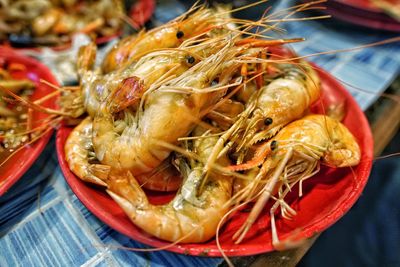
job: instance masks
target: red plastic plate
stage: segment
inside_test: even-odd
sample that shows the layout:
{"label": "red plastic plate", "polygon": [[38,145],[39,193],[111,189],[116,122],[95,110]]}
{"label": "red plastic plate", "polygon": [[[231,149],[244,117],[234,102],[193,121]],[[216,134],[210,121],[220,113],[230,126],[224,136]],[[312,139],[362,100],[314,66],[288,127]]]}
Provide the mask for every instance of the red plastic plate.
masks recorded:
{"label": "red plastic plate", "polygon": [[154,11],[155,7],[155,1],[153,0],[139,0],[134,4],[130,10],[129,14],[131,19],[139,26],[143,26],[150,18]]}
{"label": "red plastic plate", "polygon": [[341,4],[350,6],[355,8],[362,9],[374,12],[376,12],[380,13],[381,12],[380,9],[374,6],[371,1],[367,0],[334,0],[332,1],[340,2]]}
{"label": "red plastic plate", "polygon": [[[0,196],[4,194],[29,168],[40,154],[47,143],[53,131],[50,131],[32,145],[25,145],[24,148],[17,153],[7,161],[4,165],[0,167]],[[26,78],[32,80],[36,86],[33,95],[31,96],[31,100],[38,99],[54,91],[54,90],[39,81],[41,79],[45,80],[53,84],[58,85],[57,81],[51,73],[49,69],[34,59],[20,55],[8,48],[0,47],[0,60],[6,60],[6,62],[23,64],[26,68],[26,70],[13,72],[14,78],[19,79]],[[33,115],[35,120],[39,120],[44,118],[48,115],[36,112],[35,111]],[[54,108],[54,99],[44,103],[45,106]]]}
{"label": "red plastic plate", "polygon": [[335,18],[357,25],[361,26],[380,30],[384,30],[396,32],[400,32],[400,22],[390,17],[383,12],[378,8],[373,5],[370,0],[332,0],[325,3],[329,9],[325,10]]}
{"label": "red plastic plate", "polygon": [[[355,136],[362,150],[362,158],[360,164],[353,168],[333,169],[323,167],[320,173],[303,184],[304,196],[299,199],[295,191],[289,198],[291,205],[298,213],[292,220],[286,220],[277,215],[277,226],[280,239],[284,240],[292,235],[293,231],[298,231],[296,238],[308,238],[323,231],[337,221],[349,210],[359,197],[367,181],[370,172],[373,155],[373,140],[369,125],[362,111],[355,101],[342,85],[330,75],[317,68],[322,80],[323,95],[321,99],[325,106],[330,103],[347,101],[347,114],[343,122]],[[92,186],[79,180],[69,169],[64,157],[64,144],[72,128],[62,127],[57,133],[56,143],[59,162],[63,173],[72,190],[86,207],[102,221],[117,231],[135,240],[154,247],[162,247],[169,244],[143,232],[132,223],[121,209],[105,192],[102,188]],[[247,218],[248,213],[240,212],[236,213],[229,222],[225,224],[220,234],[220,241],[225,252],[229,256],[244,256],[274,251],[271,240],[270,218],[267,208],[262,215],[253,226],[245,240],[237,246],[232,242],[231,237]],[[167,250],[179,253],[194,255],[221,256],[214,239],[205,243],[197,244],[179,244],[168,247]],[[154,203],[158,203],[172,199],[170,194],[149,195],[150,200]],[[317,113],[322,107],[318,103],[313,109]]]}

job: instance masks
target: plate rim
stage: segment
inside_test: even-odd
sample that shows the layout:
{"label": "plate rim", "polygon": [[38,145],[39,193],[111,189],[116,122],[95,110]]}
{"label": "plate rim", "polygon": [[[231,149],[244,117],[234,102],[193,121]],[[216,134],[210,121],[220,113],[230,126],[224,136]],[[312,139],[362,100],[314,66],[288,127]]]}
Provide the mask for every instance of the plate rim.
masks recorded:
{"label": "plate rim", "polygon": [[[379,10],[373,10],[369,8],[362,8],[356,5],[352,5],[341,1],[332,0],[332,1],[326,3],[329,8],[324,11],[324,12],[332,15],[332,18],[340,20],[359,26],[372,29],[378,30],[382,30],[392,32],[400,32],[400,22],[392,18],[383,12]],[[347,8],[351,10],[342,10]]]}

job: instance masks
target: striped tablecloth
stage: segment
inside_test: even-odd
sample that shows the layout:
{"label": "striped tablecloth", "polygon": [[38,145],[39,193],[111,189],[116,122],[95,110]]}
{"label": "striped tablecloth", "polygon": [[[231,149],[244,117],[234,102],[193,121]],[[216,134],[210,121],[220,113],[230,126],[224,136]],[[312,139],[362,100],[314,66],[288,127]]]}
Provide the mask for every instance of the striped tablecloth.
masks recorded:
{"label": "striped tablecloth", "polygon": [[[37,161],[32,167],[10,191],[0,198],[0,266],[128,266],[216,266],[223,261],[219,258],[204,258],[181,255],[165,251],[148,253],[119,250],[111,247],[124,246],[140,248],[146,247],[116,232],[100,221],[85,208],[68,187],[58,166],[53,138]],[[351,52],[312,57],[310,59],[330,72],[343,82],[352,93],[362,108],[366,109],[392,81],[399,72],[400,66],[400,43],[364,49]],[[347,24],[337,24],[333,21],[305,21],[282,24],[287,30],[290,37],[305,37],[308,41],[293,46],[300,55],[307,55],[327,51],[354,47],[364,44],[393,37],[393,34],[355,28]],[[185,10],[181,3],[174,1],[160,1],[153,19],[154,24],[170,19]],[[291,5],[294,1],[282,1],[279,6]]]}

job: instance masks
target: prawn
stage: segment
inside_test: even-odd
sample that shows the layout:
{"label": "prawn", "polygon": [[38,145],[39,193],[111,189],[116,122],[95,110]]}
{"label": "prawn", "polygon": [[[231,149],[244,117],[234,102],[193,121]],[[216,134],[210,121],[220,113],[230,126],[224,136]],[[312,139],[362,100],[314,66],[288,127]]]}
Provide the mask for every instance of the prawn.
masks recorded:
{"label": "prawn", "polygon": [[[107,183],[109,179],[109,175],[111,168],[109,165],[100,164],[94,152],[92,140],[92,117],[88,117],[83,120],[71,132],[66,141],[64,148],[66,161],[70,169],[77,177],[86,182],[89,182],[98,185],[107,187]],[[149,173],[143,174],[136,177],[139,182],[144,188],[159,191],[174,191],[178,189],[182,180],[181,176],[169,161],[165,161],[160,165]]]}
{"label": "prawn", "polygon": [[[125,124],[123,131],[116,132],[112,108],[113,104],[103,102],[94,120],[93,142],[96,154],[102,163],[121,169],[130,170],[133,175],[149,172],[167,158],[170,152],[156,144],[155,140],[162,140],[168,143],[176,143],[179,137],[187,136],[193,128],[196,121],[200,119],[202,111],[217,101],[225,92],[227,88],[236,84],[228,84],[238,65],[235,61],[231,61],[241,50],[233,46],[232,42],[228,42],[223,49],[198,63],[183,74],[167,82],[160,81],[163,85],[157,87],[157,82],[153,85],[155,89],[150,88],[146,97],[141,99],[143,111],[140,107],[135,116],[125,109],[123,113]],[[218,77],[219,81],[217,85],[209,87]]]}
{"label": "prawn", "polygon": [[[319,171],[320,163],[336,168],[356,166],[360,161],[361,153],[356,140],[349,130],[340,122],[324,115],[318,115],[312,114],[288,124],[271,140],[261,145],[257,154],[261,159],[254,160],[261,166],[253,181],[243,191],[243,195],[249,199],[257,199],[255,204],[246,221],[233,237],[238,244],[243,240],[246,234],[261,212],[270,197],[277,200],[270,210],[273,243],[278,249],[280,245],[275,224],[275,212],[280,206],[283,217],[289,218],[297,214],[292,208],[284,202],[284,198],[295,185],[299,183],[299,195],[302,196],[302,182],[311,177]],[[249,164],[245,163],[228,167],[229,170],[239,171],[254,168],[254,163]],[[260,181],[266,181],[260,188]]]}
{"label": "prawn", "polygon": [[[200,207],[192,204],[186,201],[180,190],[172,201],[163,205],[154,205],[150,204],[145,194],[134,177],[128,172],[124,172],[126,173],[113,176],[109,183],[108,192],[111,197],[119,204],[134,224],[146,232],[163,240],[172,242],[191,243],[195,243],[207,241],[215,235],[217,227],[221,219],[228,210],[231,196],[232,186],[232,177],[215,172],[211,173],[209,182],[206,186],[204,191],[198,198],[204,204]],[[217,138],[211,137],[194,141],[193,147],[197,152],[199,158],[203,160],[207,158],[216,142]],[[201,173],[196,173],[196,169],[202,165],[202,162],[197,162],[190,166],[185,161],[181,160],[179,165],[182,173],[186,181],[191,176],[195,176]],[[229,162],[226,157],[221,157],[217,163],[226,166]]]}
{"label": "prawn", "polygon": [[194,7],[179,17],[161,26],[155,28],[147,32],[143,31],[140,32],[136,35],[129,36],[123,39],[119,42],[108,52],[103,60],[101,67],[103,73],[108,73],[125,67],[138,57],[157,49],[178,47],[182,42],[205,32],[215,23],[215,19],[219,16],[217,10],[203,7],[198,8]]}
{"label": "prawn", "polygon": [[203,171],[203,175],[206,177],[210,167],[217,157],[226,152],[236,144],[236,151],[242,153],[238,160],[242,160],[248,148],[252,145],[260,141],[270,138],[274,135],[285,125],[293,120],[301,118],[308,109],[320,96],[319,77],[310,65],[305,62],[301,62],[301,67],[297,67],[292,64],[284,64],[280,65],[281,77],[274,80],[270,83],[253,92],[246,104],[245,110],[241,113],[231,127],[222,134],[213,150]]}
{"label": "prawn", "polygon": [[150,53],[142,57],[136,62],[126,68],[103,75],[97,71],[93,71],[94,60],[96,56],[96,46],[92,44],[82,47],[78,54],[78,71],[80,75],[80,89],[76,90],[66,90],[62,97],[61,106],[64,111],[70,113],[73,118],[77,118],[87,111],[89,116],[93,117],[99,108],[100,104],[112,93],[115,97],[126,97],[128,93],[132,100],[126,104],[132,106],[135,101],[139,100],[144,92],[158,79],[164,75],[177,76],[198,63],[203,58],[215,52],[224,45],[223,40],[223,34],[221,37],[213,39],[209,41],[204,41],[194,46],[185,43],[176,49],[166,49]]}
{"label": "prawn", "polygon": [[108,177],[111,167],[103,164],[96,164],[97,160],[93,149],[92,138],[92,119],[89,117],[81,121],[80,124],[75,127],[67,138],[64,148],[65,154],[65,158],[71,171],[81,179],[84,181],[103,186],[107,186],[106,181]]}

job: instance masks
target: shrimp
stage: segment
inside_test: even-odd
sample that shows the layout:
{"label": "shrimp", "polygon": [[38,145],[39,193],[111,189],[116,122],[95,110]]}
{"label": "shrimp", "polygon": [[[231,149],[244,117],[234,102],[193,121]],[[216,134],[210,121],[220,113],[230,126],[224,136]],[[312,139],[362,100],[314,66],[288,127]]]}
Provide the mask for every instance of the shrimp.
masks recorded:
{"label": "shrimp", "polygon": [[[136,88],[139,91],[132,92],[132,96],[135,95],[139,99],[149,85],[165,73],[172,69],[178,74],[184,71],[188,68],[196,63],[196,59],[188,53],[173,51],[168,54],[159,52],[151,55],[153,58],[146,62],[150,57],[144,58],[134,65],[120,72],[114,72],[104,75],[99,74],[95,71],[86,71],[81,67],[80,89],[74,90],[64,90],[61,101],[62,110],[70,114],[74,118],[78,118],[86,112],[93,118],[100,106],[100,102],[109,96],[112,91],[116,93],[123,87],[129,86],[132,90]],[[91,54],[86,52],[94,47],[83,47],[80,54]],[[85,66],[92,63],[81,63]]]}
{"label": "shrimp", "polygon": [[94,164],[97,160],[93,150],[92,139],[92,119],[88,117],[77,126],[73,130],[67,138],[64,149],[65,153],[65,158],[69,166],[70,170],[82,180],[88,182],[103,186],[107,186],[106,181],[111,167],[103,164]]}
{"label": "shrimp", "polygon": [[40,16],[39,16],[32,21],[32,30],[34,35],[38,36],[42,36],[52,29],[62,15],[62,9],[58,8],[51,8],[47,10]]}
{"label": "shrimp", "polygon": [[133,101],[139,100],[144,92],[158,79],[164,75],[173,76],[177,76],[198,63],[203,58],[217,51],[224,46],[223,34],[219,37],[209,41],[204,41],[194,46],[183,44],[178,49],[166,49],[150,53],[144,56],[139,60],[126,68],[103,75],[96,71],[92,71],[93,66],[96,55],[96,46],[92,44],[81,48],[78,55],[78,70],[80,77],[80,90],[66,91],[63,95],[61,104],[64,111],[70,113],[72,117],[77,118],[87,111],[89,116],[93,117],[99,108],[100,104],[113,92],[115,97],[119,96],[123,97],[122,92],[129,94],[132,98],[128,105],[133,106]]}
{"label": "shrimp", "polygon": [[[123,175],[115,175],[109,183],[109,187],[107,191],[110,195],[121,207],[129,217],[134,224],[146,232],[163,240],[172,242],[191,243],[195,243],[207,241],[214,236],[219,223],[222,217],[228,212],[230,202],[232,187],[232,177],[215,172],[210,175],[210,179],[203,192],[198,198],[204,204],[200,207],[192,204],[184,199],[180,190],[172,201],[163,205],[154,205],[150,204],[145,194],[133,176],[128,172]],[[196,140],[193,145],[200,159],[205,160],[211,151],[217,139],[213,137]],[[196,176],[196,169],[202,166],[202,162],[197,162],[190,166],[182,160],[179,165],[186,181],[189,176]],[[225,157],[221,157],[217,163],[226,166],[229,162]]]}
{"label": "shrimp", "polygon": [[[229,82],[239,64],[232,60],[240,50],[235,48],[232,42],[228,42],[223,49],[203,60],[188,70],[184,74],[173,79],[161,86],[150,89],[146,98],[142,100],[144,109],[139,109],[134,117],[128,110],[124,110],[124,130],[116,132],[113,113],[111,108],[113,104],[105,102],[101,105],[100,110],[94,118],[93,133],[93,142],[96,154],[102,163],[113,166],[119,169],[130,170],[134,176],[150,171],[161,163],[169,155],[170,151],[156,144],[158,139],[168,143],[176,143],[179,137],[187,136],[193,128],[197,120],[201,118],[203,110],[217,101],[225,92]],[[216,78],[220,78],[218,85],[209,87]]]}
{"label": "shrimp", "polygon": [[[109,175],[111,167],[103,164],[99,164],[93,149],[92,136],[92,119],[88,116],[76,126],[67,138],[64,148],[65,154],[65,158],[71,171],[79,178],[84,181],[98,185],[107,187],[107,183],[109,179]],[[182,181],[181,175],[176,170],[169,161],[164,161],[161,165],[156,168],[150,173],[143,174],[137,177],[137,179],[143,188],[159,191],[174,191],[178,189]],[[0,122],[0,129],[1,127],[1,120]]]}
{"label": "shrimp", "polygon": [[218,13],[212,9],[202,7],[193,12],[193,8],[183,15],[173,20],[166,24],[146,32],[143,31],[136,35],[129,36],[123,39],[118,43],[108,52],[103,61],[101,68],[103,73],[107,73],[123,68],[132,63],[132,60],[156,49],[169,48],[178,47],[183,41],[193,37],[204,32],[215,23],[215,18],[218,17]]}
{"label": "shrimp", "polygon": [[[215,159],[220,155],[224,153],[236,143],[236,152],[244,151],[243,156],[249,147],[257,142],[271,137],[277,133],[284,125],[296,119],[301,118],[308,109],[310,105],[318,99],[320,94],[319,79],[316,73],[308,63],[302,61],[301,68],[291,64],[283,64],[281,67],[282,77],[274,80],[253,93],[246,105],[245,109],[238,117],[236,121],[220,138],[203,170],[205,177]],[[223,146],[229,141],[225,148]]]}
{"label": "shrimp", "polygon": [[[258,198],[246,221],[233,237],[237,244],[241,242],[261,212],[268,200],[274,195],[276,200],[270,211],[273,243],[278,249],[281,245],[278,238],[275,222],[274,213],[280,206],[283,217],[290,218],[297,213],[284,202],[284,198],[291,189],[297,184],[299,184],[299,195],[302,196],[302,182],[311,177],[318,172],[320,163],[336,168],[355,166],[360,162],[360,149],[354,137],[348,129],[338,121],[329,117],[322,115],[308,115],[303,118],[295,121],[285,127],[271,140],[263,144],[259,149],[262,152],[257,153],[261,158],[261,160],[256,160],[261,167],[254,179],[246,188],[244,195],[247,199]],[[232,166],[228,169],[237,171],[253,168],[254,164],[245,164]],[[260,187],[260,183],[262,180],[267,182]]]}

